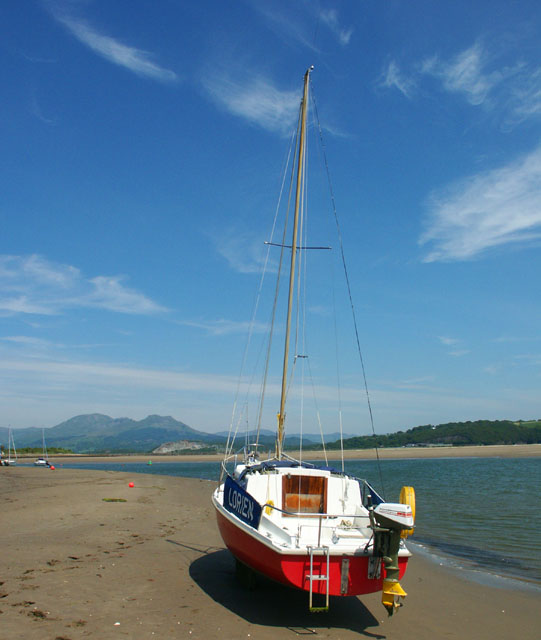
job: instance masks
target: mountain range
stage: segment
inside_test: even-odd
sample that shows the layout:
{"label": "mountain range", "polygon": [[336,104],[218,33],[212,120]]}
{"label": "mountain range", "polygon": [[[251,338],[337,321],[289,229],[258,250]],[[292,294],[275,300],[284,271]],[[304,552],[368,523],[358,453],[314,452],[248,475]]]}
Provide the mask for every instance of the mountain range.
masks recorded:
{"label": "mountain range", "polygon": [[[227,430],[212,434],[197,430],[169,416],[151,415],[139,421],[128,418],[114,418],[101,414],[88,414],[74,417],[51,428],[43,429],[33,427],[12,430],[17,450],[27,447],[41,448],[43,436],[47,446],[68,449],[76,453],[149,453],[161,446],[163,451],[207,449],[212,447],[222,451],[227,440]],[[537,443],[541,442],[541,420],[496,421],[480,420],[475,422],[449,423],[437,425],[425,425],[384,435],[358,436],[344,435],[344,449],[433,445],[446,445]],[[258,441],[264,449],[273,449],[275,442],[275,434],[269,430],[262,430]],[[306,449],[321,449],[321,437],[316,434],[303,434],[303,442]],[[324,435],[326,446],[332,450],[340,447],[340,434],[335,432]],[[299,434],[285,437],[285,447],[293,449],[299,445]],[[8,447],[8,429],[0,426],[0,446]],[[245,434],[238,433],[236,449],[240,449],[245,441]],[[249,441],[253,439],[253,432],[247,436]]]}
{"label": "mountain range", "polygon": [[[87,414],[74,417],[53,427],[42,429],[34,427],[12,430],[16,448],[41,447],[44,436],[47,447],[55,447],[69,449],[75,453],[146,453],[152,451],[165,443],[181,441],[200,443],[209,446],[223,447],[227,440],[227,430],[212,434],[197,430],[169,416],[151,415],[139,421],[128,418],[114,418],[101,414]],[[273,446],[275,441],[274,432],[263,430],[258,441],[264,446]],[[8,440],[8,429],[0,426],[0,444],[7,448]],[[298,446],[299,440],[298,434],[286,438],[285,445],[291,447]],[[320,436],[313,434],[303,435],[303,440],[308,443],[320,443]],[[325,442],[333,441],[340,437],[338,433],[325,434]],[[244,440],[244,432],[238,439],[240,449]]]}

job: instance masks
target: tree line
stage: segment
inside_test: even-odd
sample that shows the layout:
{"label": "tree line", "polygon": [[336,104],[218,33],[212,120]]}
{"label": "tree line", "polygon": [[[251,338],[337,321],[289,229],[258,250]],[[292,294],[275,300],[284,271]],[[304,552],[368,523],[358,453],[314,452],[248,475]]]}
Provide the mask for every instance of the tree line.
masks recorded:
{"label": "tree line", "polygon": [[[365,449],[391,447],[448,445],[447,446],[531,444],[541,443],[541,420],[523,421],[495,420],[477,420],[479,421],[453,422],[436,425],[429,424],[418,426],[408,430],[382,435],[357,436],[343,440],[344,449]],[[328,449],[340,449],[340,440],[326,444]],[[313,450],[322,449],[321,445],[306,447]]]}

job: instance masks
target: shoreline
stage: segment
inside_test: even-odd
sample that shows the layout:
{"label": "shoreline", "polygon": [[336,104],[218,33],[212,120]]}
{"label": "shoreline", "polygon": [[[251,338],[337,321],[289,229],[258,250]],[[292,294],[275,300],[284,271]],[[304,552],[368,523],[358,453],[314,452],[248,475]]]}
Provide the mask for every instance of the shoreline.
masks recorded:
{"label": "shoreline", "polygon": [[530,579],[513,574],[498,573],[490,568],[477,566],[469,560],[457,555],[447,553],[437,547],[413,538],[407,541],[408,546],[414,555],[423,557],[428,562],[434,564],[446,571],[469,583],[474,583],[496,589],[505,589],[533,594],[541,595],[541,582]]}
{"label": "shoreline", "polygon": [[2,520],[10,525],[4,528],[0,610],[0,627],[5,637],[83,639],[188,637],[199,640],[249,636],[264,640],[308,634],[331,640],[348,640],[365,636],[397,640],[431,640],[435,638],[501,640],[515,637],[531,640],[538,638],[538,595],[503,586],[481,585],[419,552],[414,554],[402,583],[408,594],[403,609],[388,619],[377,593],[355,598],[332,598],[330,613],[313,615],[307,611],[307,594],[261,580],[254,591],[245,590],[235,581],[233,560],[220,539],[210,498],[214,483],[205,480],[104,470],[66,469],[48,470],[36,467],[7,467],[0,472],[3,484]]}
{"label": "shoreline", "polygon": [[[541,457],[541,444],[529,444],[527,445],[497,445],[453,447],[417,447],[383,448],[377,450],[377,455],[375,449],[357,449],[344,451],[344,460],[376,460],[378,455],[380,460],[399,459],[484,457],[518,458],[529,457]],[[220,454],[189,454],[181,455],[151,454],[106,454],[102,455],[86,454],[50,454],[49,459],[53,462],[67,460],[71,463],[100,462],[149,462],[155,463],[164,462],[221,462],[224,456]],[[304,453],[303,459],[320,461],[326,459],[322,451],[308,451]],[[341,459],[341,451],[327,451],[327,459],[335,461]],[[38,456],[34,454],[25,454],[18,459],[28,462],[33,462]],[[290,450],[286,452],[293,456],[298,452]]]}

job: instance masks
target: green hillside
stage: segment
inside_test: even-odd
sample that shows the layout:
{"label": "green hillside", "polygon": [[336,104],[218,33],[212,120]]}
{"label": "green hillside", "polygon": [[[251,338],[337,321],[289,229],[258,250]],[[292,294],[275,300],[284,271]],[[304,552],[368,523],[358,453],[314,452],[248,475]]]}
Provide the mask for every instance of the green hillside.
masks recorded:
{"label": "green hillside", "polygon": [[[521,421],[514,422],[506,420],[497,421],[479,420],[480,421],[454,422],[437,425],[426,425],[418,426],[408,430],[384,435],[354,437],[344,440],[344,449],[363,449],[391,447],[447,445],[458,446],[477,445],[518,444],[541,443],[541,420]],[[327,444],[328,449],[340,449],[340,441]],[[314,449],[321,447],[310,447]]]}
{"label": "green hillside", "polygon": [[[43,430],[48,449],[56,448],[65,448],[77,453],[143,453],[150,452],[164,442],[182,440],[182,439],[213,444],[222,444],[226,440],[197,430],[169,416],[152,415],[138,421],[127,418],[114,418],[101,414],[89,414],[74,417],[53,427]],[[34,428],[14,430],[14,437],[18,450],[27,447],[42,448],[42,430]],[[7,428],[0,429],[0,443],[7,445]]]}

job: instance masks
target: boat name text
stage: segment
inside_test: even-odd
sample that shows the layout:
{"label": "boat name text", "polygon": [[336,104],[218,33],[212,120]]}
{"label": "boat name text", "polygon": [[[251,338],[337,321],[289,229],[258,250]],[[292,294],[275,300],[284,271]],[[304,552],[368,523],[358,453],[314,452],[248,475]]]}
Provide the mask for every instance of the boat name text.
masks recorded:
{"label": "boat name text", "polygon": [[253,503],[247,496],[240,494],[237,490],[233,490],[229,492],[228,499],[229,506],[237,513],[247,519],[252,520],[254,516],[253,509]]}

